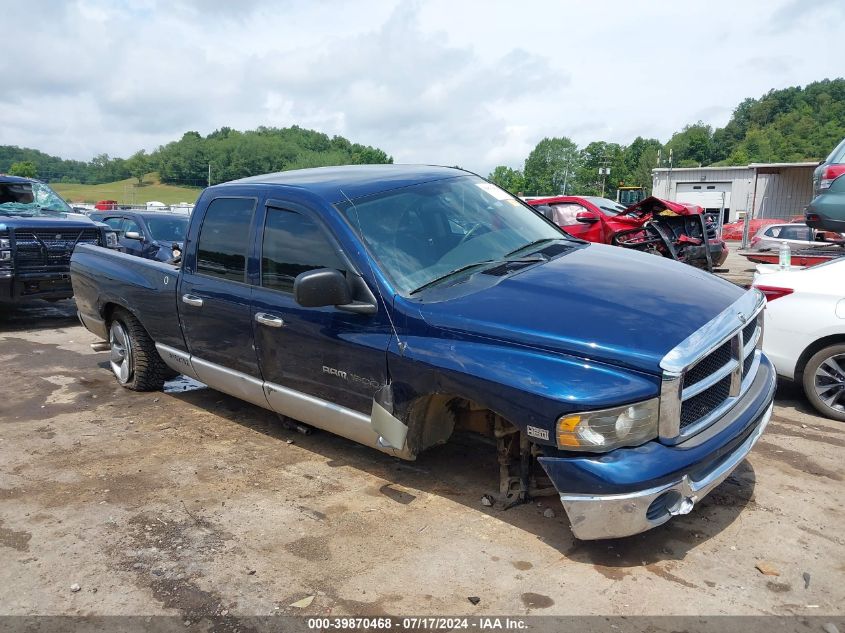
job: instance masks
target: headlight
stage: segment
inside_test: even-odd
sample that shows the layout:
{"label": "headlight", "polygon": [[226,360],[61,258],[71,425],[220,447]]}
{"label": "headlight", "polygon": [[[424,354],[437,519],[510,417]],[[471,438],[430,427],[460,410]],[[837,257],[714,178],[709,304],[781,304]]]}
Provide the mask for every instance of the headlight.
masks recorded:
{"label": "headlight", "polygon": [[11,244],[10,239],[6,238],[0,238],[0,249],[9,249],[11,248]]}
{"label": "headlight", "polygon": [[112,231],[108,231],[106,234],[106,246],[110,248],[117,247],[118,245],[118,238],[116,233]]}
{"label": "headlight", "polygon": [[557,446],[564,450],[574,450],[596,452],[603,452],[624,446],[635,446],[657,437],[658,431],[659,399],[655,398],[650,400],[614,408],[567,415],[557,419]]}

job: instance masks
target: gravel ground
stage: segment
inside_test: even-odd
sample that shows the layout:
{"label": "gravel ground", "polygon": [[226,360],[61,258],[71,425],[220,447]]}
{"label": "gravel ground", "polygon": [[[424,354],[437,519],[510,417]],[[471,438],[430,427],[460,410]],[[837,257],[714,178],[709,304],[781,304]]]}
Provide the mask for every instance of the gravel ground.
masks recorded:
{"label": "gravel ground", "polygon": [[134,393],[118,387],[107,367],[107,356],[90,351],[94,337],[77,324],[70,301],[0,312],[0,359],[4,367],[0,405],[0,614],[172,614],[194,622],[211,615],[312,614],[750,614],[842,615],[845,598],[845,556],[843,472],[845,425],[814,416],[796,389],[781,384],[770,429],[737,472],[687,515],[645,534],[619,541],[583,543],[574,540],[559,502],[551,499],[501,512],[479,503],[483,494],[496,486],[496,459],[492,447],[458,439],[407,464],[326,433],[305,436],[284,429],[272,414],[214,391],[177,383],[164,393]]}

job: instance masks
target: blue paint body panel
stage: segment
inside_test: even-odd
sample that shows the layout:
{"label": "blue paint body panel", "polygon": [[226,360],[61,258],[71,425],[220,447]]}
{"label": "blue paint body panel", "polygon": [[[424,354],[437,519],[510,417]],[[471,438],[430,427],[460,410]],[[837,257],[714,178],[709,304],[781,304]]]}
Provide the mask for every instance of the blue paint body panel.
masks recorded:
{"label": "blue paint body panel", "polygon": [[[531,438],[548,449],[542,463],[558,487],[576,493],[613,493],[659,484],[683,470],[710,464],[739,442],[771,397],[755,402],[725,429],[694,449],[649,442],[636,448],[619,449],[600,456],[561,452],[555,446],[555,421],[564,413],[623,405],[659,396],[661,382],[660,360],[667,352],[736,301],[743,291],[720,279],[681,263],[624,249],[573,241],[561,255],[500,278],[478,273],[448,287],[437,287],[410,297],[398,294],[334,204],[347,200],[434,180],[466,176],[466,172],[449,168],[386,165],[313,169],[258,176],[205,189],[197,202],[188,231],[182,270],[92,247],[79,248],[73,259],[73,280],[83,321],[102,319],[104,305],[116,302],[135,313],[155,340],[231,369],[368,414],[377,388],[391,381],[395,416],[402,420],[413,402],[430,393],[460,396],[495,411],[523,430],[529,425],[548,431],[549,440]],[[376,300],[376,314],[352,314],[336,307],[302,308],[287,294],[260,286],[261,239],[267,207],[293,210],[311,216]],[[256,203],[243,283],[197,274],[196,245],[206,208],[217,197],[251,197]],[[283,318],[287,327],[273,330],[255,323],[258,311]],[[176,299],[186,292],[205,300],[200,314]],[[356,381],[339,379],[331,369],[356,377]],[[400,351],[393,326],[404,344]],[[763,358],[760,371],[771,371]],[[174,282],[162,283],[167,274]]]}

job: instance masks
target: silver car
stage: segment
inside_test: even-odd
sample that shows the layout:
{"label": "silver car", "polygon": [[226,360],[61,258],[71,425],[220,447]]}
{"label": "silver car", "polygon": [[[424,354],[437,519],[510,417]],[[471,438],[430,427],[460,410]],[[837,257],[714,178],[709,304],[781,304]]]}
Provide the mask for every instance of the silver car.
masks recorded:
{"label": "silver car", "polygon": [[803,223],[786,223],[782,224],[772,224],[761,227],[750,241],[749,250],[755,251],[778,250],[782,242],[786,241],[792,250],[801,249],[817,245],[815,231]]}

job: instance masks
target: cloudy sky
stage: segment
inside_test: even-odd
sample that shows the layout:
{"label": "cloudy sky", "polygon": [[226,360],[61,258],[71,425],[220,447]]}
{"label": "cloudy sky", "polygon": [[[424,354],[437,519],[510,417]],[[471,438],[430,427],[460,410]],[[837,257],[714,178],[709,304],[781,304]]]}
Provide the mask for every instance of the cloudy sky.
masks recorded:
{"label": "cloudy sky", "polygon": [[709,0],[705,2],[649,1],[377,0],[110,0],[3,1],[4,45],[0,60],[0,144],[21,145],[69,158],[88,160],[100,152],[124,157],[141,148],[152,150],[191,129],[206,134],[219,127],[304,126],[380,147],[400,162],[455,164],[486,174],[497,163],[519,168],[531,148],[543,137],[566,135],[582,145],[595,139],[626,143],[639,135],[665,140],[685,124],[701,120],[720,127],[743,98],[844,74],[842,43],[845,3],[841,0]]}

